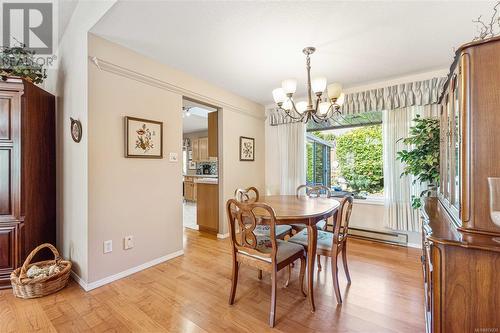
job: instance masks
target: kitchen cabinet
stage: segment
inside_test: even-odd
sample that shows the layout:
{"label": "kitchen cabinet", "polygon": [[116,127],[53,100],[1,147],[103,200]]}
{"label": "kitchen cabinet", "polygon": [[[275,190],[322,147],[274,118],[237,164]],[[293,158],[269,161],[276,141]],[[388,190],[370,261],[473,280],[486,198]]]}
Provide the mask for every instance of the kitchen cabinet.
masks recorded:
{"label": "kitchen cabinet", "polygon": [[192,139],[192,144],[191,142],[192,148],[192,161],[196,162],[199,161],[199,139]]}
{"label": "kitchen cabinet", "polygon": [[200,138],[198,139],[199,143],[199,160],[202,161],[207,161],[209,160],[208,151],[208,137],[203,137],[205,138]]}
{"label": "kitchen cabinet", "polygon": [[197,183],[198,191],[198,197],[201,199],[197,201],[197,223],[199,227],[199,230],[213,234],[217,234],[219,231],[219,214],[218,195],[219,197],[218,188],[218,184],[204,183]]}
{"label": "kitchen cabinet", "polygon": [[218,157],[218,112],[212,112],[208,114],[208,157],[213,159]]}
{"label": "kitchen cabinet", "polygon": [[196,162],[200,162],[207,161],[209,160],[208,145],[208,140],[207,136],[202,138],[192,139],[192,160]]}
{"label": "kitchen cabinet", "polygon": [[185,177],[184,182],[184,199],[187,201],[191,201],[196,202],[197,198],[197,185],[194,181],[193,177]]}

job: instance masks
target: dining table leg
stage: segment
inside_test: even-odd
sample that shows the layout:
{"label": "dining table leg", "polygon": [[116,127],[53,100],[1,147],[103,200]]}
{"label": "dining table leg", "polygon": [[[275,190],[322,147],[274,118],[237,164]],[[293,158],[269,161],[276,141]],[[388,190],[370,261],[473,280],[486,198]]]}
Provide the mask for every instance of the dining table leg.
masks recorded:
{"label": "dining table leg", "polygon": [[314,297],[313,293],[314,281],[314,275],[316,254],[317,240],[317,230],[313,221],[310,221],[307,227],[308,235],[308,251],[307,255],[308,259],[307,265],[307,269],[308,297],[311,308],[311,312],[315,311]]}

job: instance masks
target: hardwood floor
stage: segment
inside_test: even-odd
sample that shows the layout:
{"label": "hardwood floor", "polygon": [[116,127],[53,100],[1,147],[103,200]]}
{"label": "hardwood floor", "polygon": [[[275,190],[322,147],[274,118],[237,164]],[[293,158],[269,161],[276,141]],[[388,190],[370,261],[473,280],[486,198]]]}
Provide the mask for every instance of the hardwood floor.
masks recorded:
{"label": "hardwood floor", "polygon": [[231,261],[227,240],[222,241],[189,229],[185,233],[185,255],[110,284],[86,293],[74,282],[57,294],[34,300],[20,300],[13,297],[10,290],[0,291],[0,332],[81,332],[137,332],[262,332],[266,331],[303,332],[424,332],[423,291],[419,259],[420,251],[353,239],[349,241],[348,257],[352,283],[347,290],[345,276],[340,264],[340,286],[344,304],[337,306],[332,284],[330,265],[322,257],[323,270],[316,276],[315,285],[316,313],[311,313],[307,299],[301,296],[297,283],[299,264],[295,265],[290,285],[286,289],[282,287],[286,269],[279,273],[279,288],[277,298],[277,320],[275,329],[268,328],[270,300],[270,276],[265,274],[262,280],[258,280],[256,270],[242,266],[234,306],[227,305],[230,286]]}

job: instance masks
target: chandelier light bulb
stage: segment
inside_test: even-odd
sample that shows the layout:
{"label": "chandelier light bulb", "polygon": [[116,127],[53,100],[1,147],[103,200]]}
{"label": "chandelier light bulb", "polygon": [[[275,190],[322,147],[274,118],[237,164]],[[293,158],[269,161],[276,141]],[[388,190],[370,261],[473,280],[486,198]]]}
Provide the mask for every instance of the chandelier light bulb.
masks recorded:
{"label": "chandelier light bulb", "polygon": [[342,85],[339,83],[333,83],[328,85],[328,95],[329,99],[338,99],[342,92]]}
{"label": "chandelier light bulb", "polygon": [[292,108],[292,103],[290,99],[286,99],[283,103],[282,108],[286,110],[291,110]]}
{"label": "chandelier light bulb", "polygon": [[293,94],[296,92],[297,82],[295,79],[287,79],[283,81],[282,82],[282,88],[285,94]]}
{"label": "chandelier light bulb", "polygon": [[307,110],[308,104],[306,101],[301,101],[297,103],[296,106],[297,111],[302,114],[303,113]]}
{"label": "chandelier light bulb", "polygon": [[345,94],[343,93],[341,93],[336,102],[336,104],[339,104],[337,105],[342,106],[344,104],[345,100]]}
{"label": "chandelier light bulb", "polygon": [[327,80],[325,77],[320,77],[313,79],[311,85],[312,90],[315,94],[322,93],[324,92],[326,88]]}
{"label": "chandelier light bulb", "polygon": [[280,104],[278,103],[282,103],[286,100],[286,96],[284,90],[281,88],[277,88],[273,90],[272,93],[275,103]]}

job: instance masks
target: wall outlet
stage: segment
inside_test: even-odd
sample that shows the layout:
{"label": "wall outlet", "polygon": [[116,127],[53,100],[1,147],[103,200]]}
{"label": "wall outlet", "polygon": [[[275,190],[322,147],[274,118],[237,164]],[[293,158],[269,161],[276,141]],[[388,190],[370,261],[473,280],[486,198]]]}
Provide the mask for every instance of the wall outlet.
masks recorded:
{"label": "wall outlet", "polygon": [[134,247],[134,237],[131,235],[124,237],[124,250],[126,250],[130,249]]}
{"label": "wall outlet", "polygon": [[112,252],[112,240],[106,240],[108,241],[104,241],[103,248],[103,252],[106,253]]}
{"label": "wall outlet", "polygon": [[169,155],[169,161],[172,162],[178,162],[178,154],[174,152],[170,152]]}

